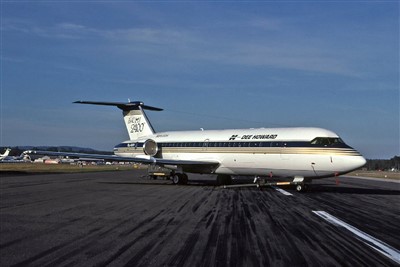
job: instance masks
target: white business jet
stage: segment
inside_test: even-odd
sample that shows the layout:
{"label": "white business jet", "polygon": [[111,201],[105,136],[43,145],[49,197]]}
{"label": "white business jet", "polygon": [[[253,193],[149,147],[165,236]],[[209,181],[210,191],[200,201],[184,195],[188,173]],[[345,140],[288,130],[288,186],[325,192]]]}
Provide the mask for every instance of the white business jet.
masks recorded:
{"label": "white business jet", "polygon": [[[43,152],[44,154],[95,158],[107,160],[133,162],[158,165],[173,170],[171,178],[174,184],[185,184],[189,181],[186,173],[216,174],[218,184],[230,184],[233,176],[253,176],[257,178],[266,177],[270,180],[279,181],[286,177],[290,179],[289,184],[295,185],[297,191],[303,191],[313,179],[337,176],[350,172],[363,166],[367,162],[360,153],[343,142],[341,138],[333,132],[325,129],[305,127],[214,130],[156,132],[155,131],[143,110],[161,111],[162,109],[146,105],[142,102],[131,102],[125,103],[109,102],[77,101],[73,103],[84,104],[115,106],[122,110],[123,116],[130,140],[126,141],[115,146],[113,155],[88,155],[77,153],[49,152]],[[32,151],[38,154],[42,151]]]}

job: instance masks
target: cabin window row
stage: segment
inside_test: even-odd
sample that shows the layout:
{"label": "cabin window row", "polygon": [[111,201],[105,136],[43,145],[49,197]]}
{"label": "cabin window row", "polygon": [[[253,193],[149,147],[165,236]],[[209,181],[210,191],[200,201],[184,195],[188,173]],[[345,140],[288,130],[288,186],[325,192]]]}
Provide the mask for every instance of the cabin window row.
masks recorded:
{"label": "cabin window row", "polygon": [[[328,146],[335,147],[347,147],[340,138],[324,138],[318,137],[309,142],[296,141],[288,142],[176,142],[158,143],[158,148],[167,147],[189,147],[193,148],[220,147],[283,147],[324,147]],[[116,148],[125,147],[142,148],[145,143],[123,143],[116,146]]]}
{"label": "cabin window row", "polygon": [[163,147],[279,147],[286,146],[286,143],[280,142],[185,142],[183,143],[164,143],[160,144],[162,148]]}

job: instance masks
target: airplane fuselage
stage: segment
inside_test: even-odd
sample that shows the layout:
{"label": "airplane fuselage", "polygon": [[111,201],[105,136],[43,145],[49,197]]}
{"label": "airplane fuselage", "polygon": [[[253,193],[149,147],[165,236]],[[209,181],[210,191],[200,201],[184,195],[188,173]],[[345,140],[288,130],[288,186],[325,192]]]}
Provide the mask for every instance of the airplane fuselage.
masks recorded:
{"label": "airplane fuselage", "polygon": [[243,175],[281,177],[289,177],[320,178],[344,174],[365,165],[365,159],[355,150],[343,142],[337,134],[328,130],[317,128],[300,127],[298,128],[268,128],[192,131],[163,132],[145,136],[135,140],[126,141],[114,147],[114,152],[117,156],[126,157],[150,157],[177,160],[210,161],[220,163],[215,168],[207,169],[185,167],[185,172],[210,173],[232,175]]}
{"label": "airplane fuselage", "polygon": [[217,183],[223,185],[232,184],[232,175],[245,176],[254,176],[254,182],[258,187],[262,182],[266,185],[283,185],[280,181],[269,183],[262,177],[292,178],[292,182],[284,182],[288,185],[295,185],[297,191],[304,191],[313,179],[340,175],[362,167],[366,162],[361,154],[343,142],[341,138],[335,133],[326,129],[306,127],[242,129],[187,131],[155,132],[144,110],[161,111],[161,108],[146,105],[139,101],[124,103],[119,102],[77,101],[73,103],[118,107],[121,111],[130,140],[119,144],[114,149],[114,155],[53,152],[31,151],[30,153],[60,156],[93,158],[101,160],[132,162],[156,166],[162,166],[171,170],[169,175],[174,184],[187,184],[188,178],[187,173],[216,174]]}

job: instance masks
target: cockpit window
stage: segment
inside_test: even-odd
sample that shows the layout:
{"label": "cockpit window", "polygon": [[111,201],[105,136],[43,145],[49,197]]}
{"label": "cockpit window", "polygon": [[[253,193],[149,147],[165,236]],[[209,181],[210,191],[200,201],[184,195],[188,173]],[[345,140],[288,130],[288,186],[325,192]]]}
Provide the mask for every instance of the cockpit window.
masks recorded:
{"label": "cockpit window", "polygon": [[327,146],[331,146],[335,145],[344,144],[343,140],[340,138],[321,137],[320,137],[314,138],[311,142],[312,145]]}

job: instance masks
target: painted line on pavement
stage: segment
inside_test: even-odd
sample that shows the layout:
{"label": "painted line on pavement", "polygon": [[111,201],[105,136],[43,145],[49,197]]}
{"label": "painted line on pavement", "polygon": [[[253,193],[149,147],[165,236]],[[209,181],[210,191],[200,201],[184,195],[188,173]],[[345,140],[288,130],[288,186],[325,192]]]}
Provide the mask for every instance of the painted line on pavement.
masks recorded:
{"label": "painted line on pavement", "polygon": [[334,225],[342,227],[346,229],[354,234],[366,244],[379,252],[399,264],[400,264],[400,251],[393,247],[373,237],[368,234],[363,232],[355,227],[346,223],[324,211],[311,211],[320,217]]}
{"label": "painted line on pavement", "polygon": [[278,187],[272,186],[272,188],[273,188],[279,192],[287,196],[292,196],[294,195]]}

